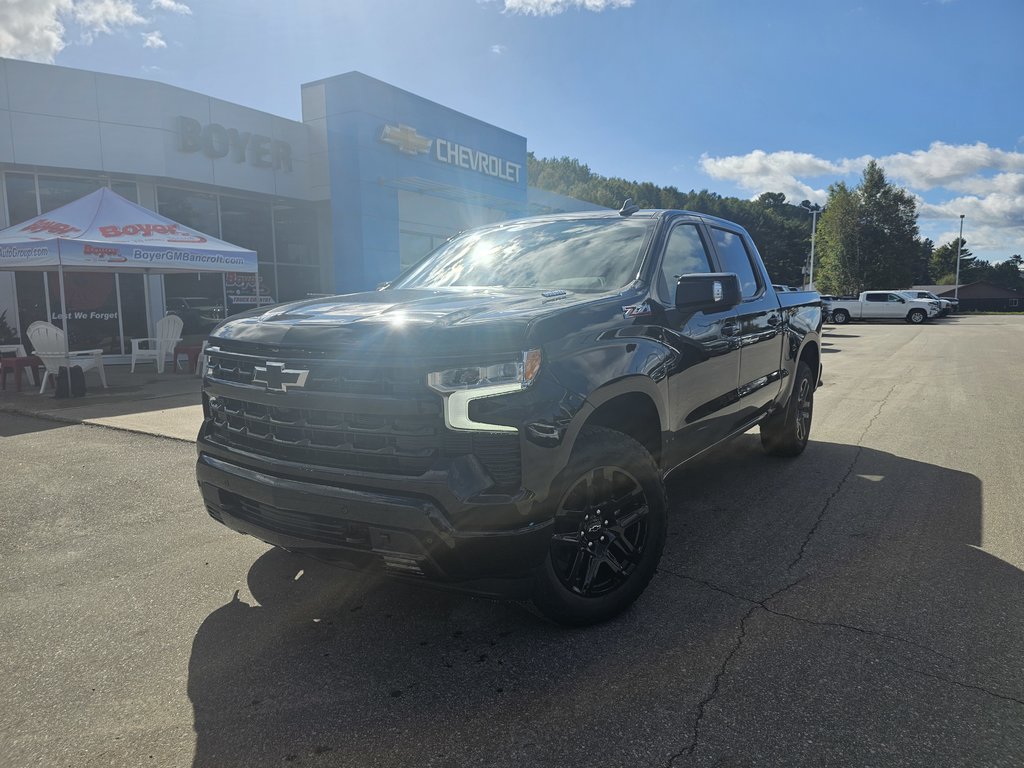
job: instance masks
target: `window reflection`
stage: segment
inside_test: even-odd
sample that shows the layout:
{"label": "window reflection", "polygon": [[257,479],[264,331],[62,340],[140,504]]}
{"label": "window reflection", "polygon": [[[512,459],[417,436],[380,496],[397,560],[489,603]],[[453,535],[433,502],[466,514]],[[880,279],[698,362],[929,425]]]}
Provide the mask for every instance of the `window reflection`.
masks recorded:
{"label": "window reflection", "polygon": [[638,275],[643,244],[653,225],[649,220],[564,220],[522,223],[468,233],[451,241],[393,286],[398,288],[465,286],[496,286],[514,288],[560,288],[583,291],[601,291],[618,289],[630,283]]}

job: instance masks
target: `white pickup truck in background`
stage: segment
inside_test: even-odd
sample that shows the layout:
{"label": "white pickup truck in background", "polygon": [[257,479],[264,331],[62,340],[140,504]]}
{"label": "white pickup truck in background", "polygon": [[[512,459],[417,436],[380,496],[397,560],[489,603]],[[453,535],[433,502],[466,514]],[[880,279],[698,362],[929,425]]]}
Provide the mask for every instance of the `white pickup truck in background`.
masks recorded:
{"label": "white pickup truck in background", "polygon": [[940,309],[939,316],[943,317],[956,311],[958,307],[958,301],[955,299],[949,299],[938,296],[932,292],[920,290],[902,290],[898,293],[910,299],[931,300],[939,302]]}
{"label": "white pickup truck in background", "polygon": [[853,320],[903,319],[910,323],[920,324],[938,315],[940,310],[938,301],[912,299],[902,295],[899,291],[866,291],[861,293],[858,299],[834,299],[831,303],[831,320],[836,324],[844,324]]}

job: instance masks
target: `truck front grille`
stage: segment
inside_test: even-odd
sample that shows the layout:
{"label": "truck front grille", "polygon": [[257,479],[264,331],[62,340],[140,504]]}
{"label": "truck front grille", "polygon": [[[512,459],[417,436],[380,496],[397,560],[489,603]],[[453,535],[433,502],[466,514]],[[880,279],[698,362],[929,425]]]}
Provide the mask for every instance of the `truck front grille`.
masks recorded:
{"label": "truck front grille", "polygon": [[[211,382],[230,385],[230,395],[209,398],[208,437],[219,444],[262,456],[308,465],[409,477],[421,476],[433,468],[443,468],[445,461],[464,455],[474,455],[494,482],[493,491],[504,492],[518,489],[521,479],[519,437],[514,434],[465,433],[450,431],[444,424],[441,399],[426,387],[426,372],[415,368],[379,367],[332,361],[274,357],[271,362],[284,362],[287,368],[309,370],[300,392],[273,393],[272,397],[252,395],[255,368],[267,366],[268,357],[216,350],[210,352],[207,376]],[[322,407],[335,399],[339,402],[337,410]],[[303,407],[312,401],[318,408]]]}
{"label": "truck front grille", "polygon": [[256,453],[293,462],[390,474],[413,476],[423,474],[431,467],[439,453],[438,416],[394,417],[332,412],[267,405],[218,396],[210,401],[213,436],[221,443]]}

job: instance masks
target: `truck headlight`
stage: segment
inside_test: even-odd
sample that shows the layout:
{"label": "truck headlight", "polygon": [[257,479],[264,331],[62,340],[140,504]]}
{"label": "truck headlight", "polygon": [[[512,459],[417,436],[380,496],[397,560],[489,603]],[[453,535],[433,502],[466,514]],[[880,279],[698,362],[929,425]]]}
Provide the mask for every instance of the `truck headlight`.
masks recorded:
{"label": "truck headlight", "polygon": [[469,416],[469,405],[474,400],[518,392],[530,386],[540,369],[541,359],[540,350],[535,349],[524,353],[517,359],[484,366],[460,366],[428,374],[427,381],[429,387],[443,395],[445,400],[444,410],[446,426],[454,430],[517,432],[516,427],[472,421]]}

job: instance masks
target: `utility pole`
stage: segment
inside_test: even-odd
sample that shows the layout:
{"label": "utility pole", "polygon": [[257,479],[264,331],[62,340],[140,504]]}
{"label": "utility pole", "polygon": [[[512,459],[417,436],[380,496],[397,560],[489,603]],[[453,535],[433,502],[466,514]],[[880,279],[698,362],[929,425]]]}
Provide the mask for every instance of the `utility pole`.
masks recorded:
{"label": "utility pole", "polygon": [[810,201],[806,200],[801,203],[800,207],[808,211],[812,216],[812,232],[811,245],[810,264],[808,280],[808,290],[814,290],[813,274],[814,266],[815,249],[816,227],[816,219],[818,214],[825,209],[817,204],[811,204]]}
{"label": "utility pole", "polygon": [[954,298],[958,301],[958,294],[960,278],[959,277],[960,270],[961,250],[963,240],[962,236],[963,230],[963,222],[965,215],[960,213],[960,233],[958,238],[957,259],[956,263],[955,292]]}

